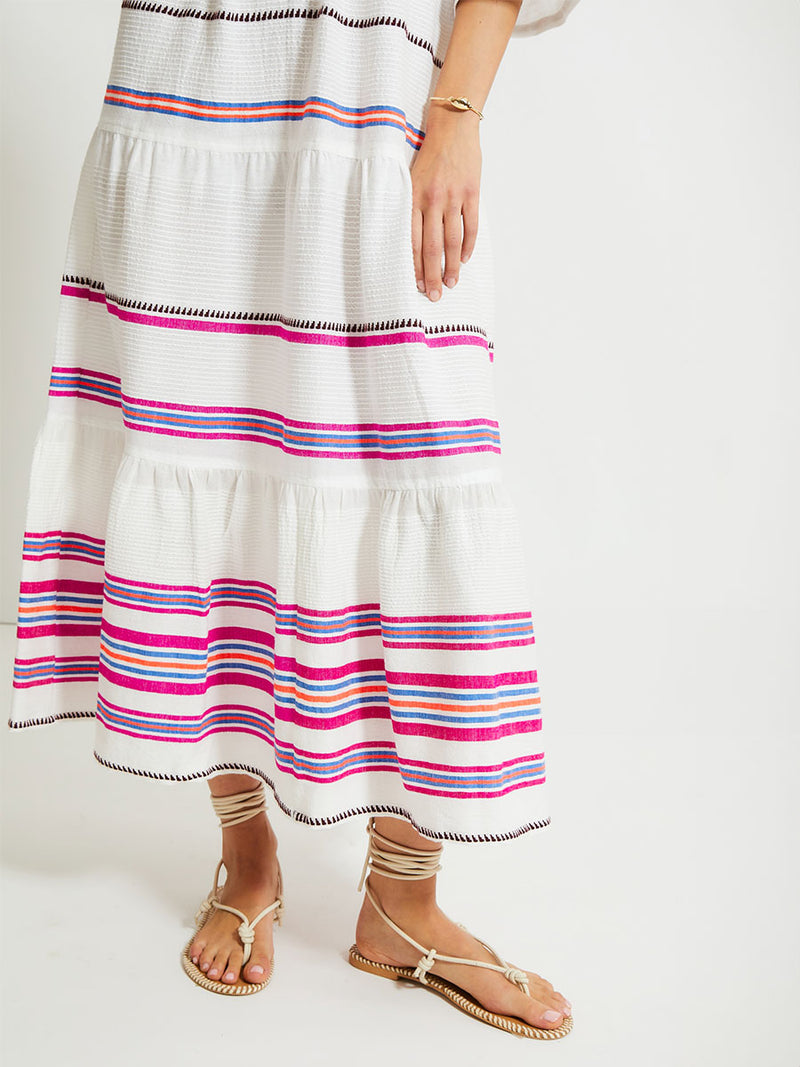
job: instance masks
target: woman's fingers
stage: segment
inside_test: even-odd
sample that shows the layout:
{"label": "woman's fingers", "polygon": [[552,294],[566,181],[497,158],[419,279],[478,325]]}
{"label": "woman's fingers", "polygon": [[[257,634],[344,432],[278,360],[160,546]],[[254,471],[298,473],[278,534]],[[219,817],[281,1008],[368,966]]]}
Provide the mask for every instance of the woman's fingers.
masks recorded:
{"label": "woman's fingers", "polygon": [[460,261],[462,249],[462,208],[460,203],[451,202],[446,211],[444,218],[444,253],[445,257],[444,276],[444,283],[451,288],[456,284],[459,278]]}
{"label": "woman's fingers", "polygon": [[461,250],[461,262],[466,263],[474,249],[478,232],[479,200],[477,196],[471,196],[466,198],[462,207],[464,232],[463,243]]}
{"label": "woman's fingers", "polygon": [[[412,212],[412,244],[415,276],[418,289],[434,302],[441,297],[443,283],[452,289],[459,281],[461,265],[469,259],[475,247],[478,229],[478,197],[468,197],[460,204],[454,200],[444,210],[440,203],[431,203],[425,208],[415,206]],[[444,272],[441,266],[444,257]]]}
{"label": "woman's fingers", "polygon": [[423,213],[420,208],[415,206],[412,211],[412,244],[414,267],[417,287],[420,292],[425,292],[425,275],[422,258]]}
{"label": "woman's fingers", "polygon": [[434,202],[424,214],[422,242],[422,254],[426,289],[429,299],[436,301],[441,295],[444,215],[440,206]]}

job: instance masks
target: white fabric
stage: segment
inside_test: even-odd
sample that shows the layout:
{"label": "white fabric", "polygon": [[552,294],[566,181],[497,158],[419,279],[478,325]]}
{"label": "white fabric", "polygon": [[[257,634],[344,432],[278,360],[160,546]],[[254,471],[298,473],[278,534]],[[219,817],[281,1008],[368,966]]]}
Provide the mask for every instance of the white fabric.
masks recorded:
{"label": "white fabric", "polygon": [[[578,2],[578,0],[523,0],[515,25],[512,31],[511,37],[527,36],[537,34],[561,25]],[[454,11],[460,0],[454,0]]]}

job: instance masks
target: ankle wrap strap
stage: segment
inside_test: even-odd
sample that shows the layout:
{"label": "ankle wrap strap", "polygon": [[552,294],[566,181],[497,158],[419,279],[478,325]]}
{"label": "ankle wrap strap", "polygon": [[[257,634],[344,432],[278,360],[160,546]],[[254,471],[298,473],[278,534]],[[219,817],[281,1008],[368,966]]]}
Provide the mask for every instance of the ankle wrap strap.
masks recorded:
{"label": "ankle wrap strap", "polygon": [[[418,942],[399,926],[385,911],[365,880],[369,863],[376,873],[390,877],[411,879],[430,877],[442,868],[438,861],[443,850],[443,843],[435,850],[421,850],[398,844],[378,833],[374,827],[374,817],[370,817],[367,827],[370,841],[358,888],[363,887],[374,909],[393,930],[423,954],[411,976],[424,984],[428,985],[427,974],[440,961],[447,963],[457,963],[496,970],[530,996],[529,980],[526,972],[511,965],[499,955],[495,949],[480,938],[475,938],[498,962],[493,964],[485,961],[442,954],[434,947],[428,947]],[[401,851],[406,855],[388,852],[375,845],[375,837]],[[465,930],[462,923],[455,924]]]}
{"label": "ankle wrap strap", "polygon": [[252,790],[225,796],[217,796],[211,795],[211,800],[214,810],[220,819],[220,827],[228,827],[245,821],[266,810],[265,788],[263,782],[259,782],[258,786]]}
{"label": "ankle wrap strap", "polygon": [[[442,868],[439,860],[443,851],[443,844],[439,844],[438,849],[424,850],[400,844],[380,834],[375,828],[375,817],[370,817],[366,829],[369,836],[369,843],[358,887],[361,890],[369,868],[378,874],[397,879],[424,879],[432,876]],[[383,844],[391,845],[396,851],[388,851],[375,844],[376,837]]]}

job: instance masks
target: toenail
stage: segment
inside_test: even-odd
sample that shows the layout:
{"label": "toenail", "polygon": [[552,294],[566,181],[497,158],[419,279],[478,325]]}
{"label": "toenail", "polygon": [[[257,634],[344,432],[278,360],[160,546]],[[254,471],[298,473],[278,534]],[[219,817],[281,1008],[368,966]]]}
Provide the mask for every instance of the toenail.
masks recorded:
{"label": "toenail", "polygon": [[216,968],[211,970],[208,973],[210,977],[215,977],[219,974]]}
{"label": "toenail", "polygon": [[198,957],[196,956],[192,956],[191,958],[193,963],[196,964],[197,964],[198,960]]}
{"label": "toenail", "polygon": [[206,962],[206,963],[201,964],[201,970],[206,971],[208,971],[210,964]]}
{"label": "toenail", "polygon": [[258,965],[256,965],[250,968],[250,974],[253,975],[259,975],[259,976],[264,974],[264,968]]}
{"label": "toenail", "polygon": [[560,1013],[553,1010],[549,1010],[544,1013],[543,1017],[544,1021],[551,1022],[557,1021],[560,1017]]}
{"label": "toenail", "polygon": [[230,971],[226,973],[224,977],[226,981],[234,981],[235,977],[234,973]]}

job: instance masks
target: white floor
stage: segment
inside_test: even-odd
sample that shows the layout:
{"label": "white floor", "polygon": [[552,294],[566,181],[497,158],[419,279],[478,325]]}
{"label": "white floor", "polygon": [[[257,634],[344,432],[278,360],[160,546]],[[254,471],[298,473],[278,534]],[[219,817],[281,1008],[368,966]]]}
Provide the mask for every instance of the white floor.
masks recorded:
{"label": "white floor", "polygon": [[[361,898],[356,888],[366,842],[363,817],[324,829],[294,824],[272,805],[272,820],[280,836],[287,902],[284,926],[276,930],[276,975],[265,993],[235,1001],[202,991],[185,977],[178,961],[196,906],[207,891],[218,854],[218,832],[204,783],[155,782],[108,770],[93,759],[91,719],[3,734],[3,1051],[7,1065],[128,1065],[202,1062],[428,1065],[447,1057],[465,1064],[543,1062],[576,1067],[800,1067],[797,783],[798,735],[752,738],[681,734],[589,736],[551,733],[549,765],[554,815],[552,828],[505,845],[446,845],[438,899],[448,914],[500,949],[512,962],[547,975],[574,1004],[575,1029],[565,1040],[545,1044],[514,1037],[467,1017],[419,986],[384,981],[349,968],[346,959]],[[14,627],[0,626],[3,678],[11,677]],[[665,797],[677,794],[681,807],[668,807]]]}

